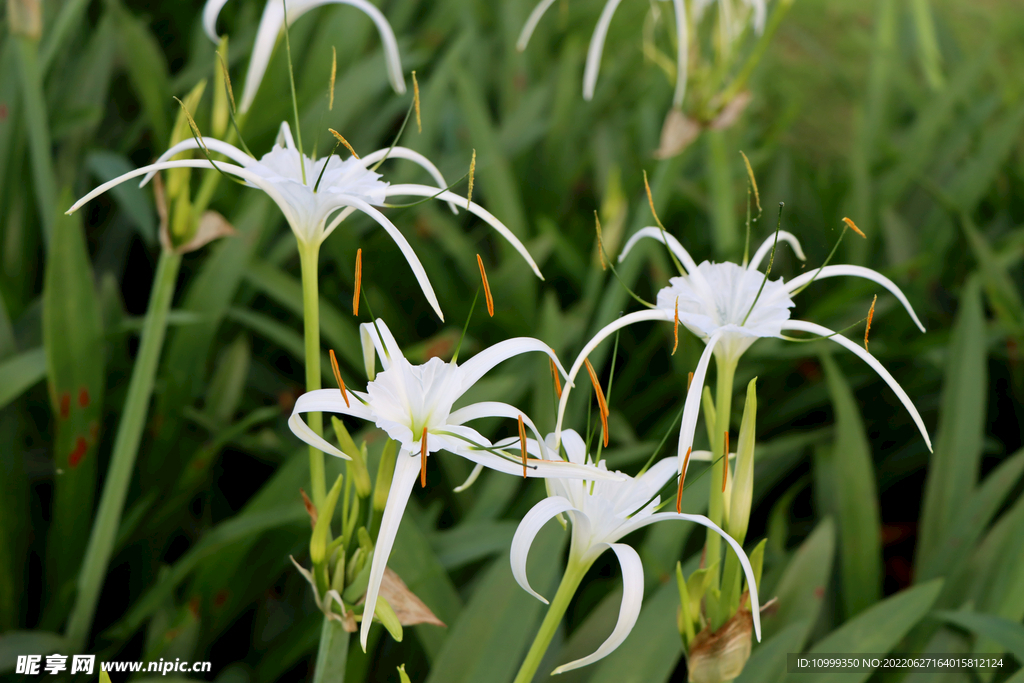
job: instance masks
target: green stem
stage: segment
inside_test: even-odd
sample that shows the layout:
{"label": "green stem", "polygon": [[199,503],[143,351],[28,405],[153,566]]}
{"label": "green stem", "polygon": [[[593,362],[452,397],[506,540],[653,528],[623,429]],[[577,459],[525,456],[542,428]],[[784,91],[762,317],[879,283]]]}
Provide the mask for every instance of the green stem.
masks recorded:
{"label": "green stem", "polygon": [[552,639],[569,605],[589,566],[579,561],[571,551],[567,567],[555,596],[550,605],[538,632],[513,683],[531,683],[546,653]]}
{"label": "green stem", "polygon": [[727,154],[726,130],[708,130],[705,134],[707,147],[708,177],[711,200],[711,209],[713,230],[712,237],[716,255],[724,259],[731,255],[737,250],[739,243],[739,233],[736,218],[734,214],[734,198],[731,168],[731,156]]}
{"label": "green stem", "polygon": [[[737,363],[733,361],[720,362],[716,355],[717,380],[715,409],[716,415],[715,427],[712,433],[711,445],[713,457],[721,455],[724,449],[724,435],[729,426],[734,375]],[[708,516],[716,525],[723,526],[724,508],[724,495],[722,489],[723,468],[726,464],[726,457],[714,461],[711,474]],[[721,536],[709,530],[707,534],[705,566],[710,567],[721,558]],[[711,583],[713,588],[719,588],[719,572],[714,572]]]}
{"label": "green stem", "polygon": [[44,243],[48,246],[51,238],[57,206],[57,182],[51,154],[52,147],[38,55],[38,40],[27,36],[17,35],[12,37],[18,44],[17,53],[25,112],[24,119],[28,134],[33,182],[40,220],[43,228]]}
{"label": "green stem", "polygon": [[320,645],[315,664],[313,683],[343,683],[345,678],[349,645],[349,633],[345,631],[340,623],[324,617],[320,639]]}
{"label": "green stem", "polygon": [[[303,296],[303,310],[305,354],[306,391],[321,389],[319,302],[318,293],[318,246],[300,242],[299,247]],[[323,505],[326,494],[324,453],[315,447],[310,445],[310,478],[314,504],[319,508]],[[323,434],[322,413],[309,413],[306,418],[310,428],[319,435]]]}
{"label": "green stem", "polygon": [[80,652],[86,644],[109,562],[113,552],[123,507],[145,424],[167,325],[168,313],[172,302],[181,256],[164,250],[160,256],[141,336],[139,349],[128,388],[121,420],[115,438],[110,465],[78,580],[76,600],[66,630],[70,651]]}

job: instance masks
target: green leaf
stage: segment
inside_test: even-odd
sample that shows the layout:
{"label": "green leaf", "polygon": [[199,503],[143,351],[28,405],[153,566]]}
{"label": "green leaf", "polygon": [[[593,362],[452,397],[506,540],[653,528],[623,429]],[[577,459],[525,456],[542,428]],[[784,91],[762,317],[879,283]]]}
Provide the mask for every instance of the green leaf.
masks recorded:
{"label": "green leaf", "polygon": [[[913,626],[926,616],[942,588],[942,580],[938,579],[903,591],[865,610],[816,643],[808,653],[887,653],[896,647]],[[871,672],[857,673],[820,672],[811,674],[790,674],[784,680],[805,683],[862,683],[871,676]]]}
{"label": "green leaf", "polygon": [[975,489],[986,424],[987,364],[986,323],[978,278],[970,278],[962,291],[959,308],[948,348],[938,432],[927,475],[917,548],[916,565],[927,567],[947,530],[953,525],[955,516]]}
{"label": "green leaf", "polygon": [[[449,625],[449,634],[432,666],[426,683],[505,683],[513,677],[536,630],[543,607],[542,603],[528,596],[513,578],[508,560],[498,558],[480,577],[470,599],[456,621]],[[559,559],[568,535],[556,526],[548,525],[537,537],[532,549],[529,576],[534,589],[543,594],[552,595],[563,563]],[[673,640],[678,650],[678,635]],[[671,599],[673,612],[675,602]]]}
{"label": "green leaf", "polygon": [[206,413],[218,423],[228,424],[238,409],[249,372],[251,360],[251,350],[248,335],[241,334],[219,354],[215,371],[209,382],[204,409]]}
{"label": "green leaf", "polygon": [[510,545],[518,525],[515,521],[487,521],[467,522],[450,529],[441,530],[430,535],[430,542],[443,566],[450,571],[501,552]]}
{"label": "green leaf", "polygon": [[822,467],[830,479],[826,485],[830,500],[828,512],[835,515],[839,529],[840,571],[843,604],[848,617],[855,615],[876,602],[881,595],[883,572],[881,548],[879,505],[870,447],[854,396],[841,371],[829,355],[822,355],[821,360],[825,373],[835,413],[835,433],[833,449],[822,447],[815,450],[815,468]]}
{"label": "green leaf", "polygon": [[39,654],[43,655],[66,650],[67,646],[61,634],[43,631],[11,631],[0,636],[0,674],[15,670],[18,655],[33,654]]}
{"label": "green leaf", "polygon": [[1024,626],[1017,622],[994,615],[960,611],[936,611],[933,616],[972,632],[980,637],[984,637],[994,641],[1011,653],[1020,663],[1024,664]]}
{"label": "green leaf", "polygon": [[155,138],[163,143],[169,139],[168,109],[172,104],[167,65],[161,47],[144,22],[134,16],[121,5],[115,5],[121,61],[128,73],[129,78],[152,128]]}
{"label": "green leaf", "polygon": [[[125,182],[111,189],[110,194],[136,227],[139,234],[148,246],[155,246],[157,239],[157,226],[155,212],[149,189],[140,188],[137,183]],[[108,151],[99,150],[91,152],[86,158],[85,165],[101,183],[111,180],[134,169],[135,165],[131,163],[124,156]]]}
{"label": "green leaf", "polygon": [[[89,534],[98,466],[97,449],[101,424],[105,377],[102,321],[84,234],[79,215],[68,216],[61,213],[54,225],[54,239],[47,261],[43,297],[43,338],[46,355],[48,385],[56,430],[53,446],[53,460],[57,473],[48,548],[47,570],[53,595],[76,575]],[[66,191],[60,201],[62,207],[71,203],[70,195]]]}
{"label": "green leaf", "polygon": [[23,393],[45,377],[46,373],[46,356],[44,348],[37,348],[16,355],[0,362],[0,409],[4,408]]}
{"label": "green leaf", "polygon": [[[830,517],[820,522],[792,556],[774,592],[774,597],[778,598],[778,607],[776,613],[763,616],[763,631],[766,640],[797,623],[806,624],[803,636],[793,653],[801,649],[821,609],[831,573],[835,547],[835,526]],[[769,597],[767,591],[764,596],[765,602]]]}
{"label": "green leaf", "polygon": [[812,620],[805,619],[792,622],[770,637],[766,635],[764,641],[755,648],[739,676],[735,679],[735,683],[774,683],[784,676],[787,666],[787,653],[801,652],[808,633],[814,624]]}

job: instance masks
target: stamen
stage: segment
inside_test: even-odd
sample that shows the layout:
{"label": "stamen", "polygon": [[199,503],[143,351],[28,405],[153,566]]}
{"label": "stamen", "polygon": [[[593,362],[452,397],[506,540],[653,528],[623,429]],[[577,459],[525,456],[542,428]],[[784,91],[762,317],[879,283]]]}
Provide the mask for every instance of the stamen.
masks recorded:
{"label": "stamen", "polygon": [[468,211],[471,203],[474,184],[474,180],[476,157],[475,149],[473,149],[469,171],[467,199],[467,209]]}
{"label": "stamen", "polygon": [[724,453],[727,460],[730,454],[730,438],[729,433],[727,430],[724,435]]}
{"label": "stamen", "polygon": [[337,59],[335,47],[332,44],[332,59],[329,86],[329,102],[328,111],[332,111],[333,109],[337,68]]}
{"label": "stamen", "polygon": [[220,64],[222,69],[226,90],[231,107],[233,113],[236,109],[236,105],[233,93],[233,89],[228,69],[224,59],[218,54]]}
{"label": "stamen", "polygon": [[657,225],[660,229],[662,233],[664,246],[670,258],[680,275],[684,275],[686,272],[678,260],[668,243],[666,230],[656,212],[653,202],[653,196],[650,188],[645,169],[643,173],[645,188],[651,212]]}
{"label": "stamen", "polygon": [[866,240],[866,235],[860,230],[850,218],[844,217],[842,220],[847,226],[857,234]]}
{"label": "stamen", "polygon": [[607,269],[607,264],[604,255],[602,232],[602,230],[597,211],[594,211],[595,221],[595,226],[597,238],[597,242],[599,251],[600,263],[603,271]]}
{"label": "stamen", "polygon": [[332,128],[328,128],[328,129],[336,139],[339,143],[346,147],[346,148],[356,159],[360,158],[353,148],[350,144],[342,135]]}
{"label": "stamen", "polygon": [[421,438],[421,471],[420,476],[421,488],[425,488],[426,482],[427,445],[427,427],[424,426]]}
{"label": "stamen", "polygon": [[306,178],[305,161],[303,149],[299,116],[294,73],[291,56],[289,32],[289,26],[287,10],[287,0],[282,0],[282,4],[284,12],[284,30],[288,70],[292,104],[294,120],[296,128],[296,141],[298,149],[300,166],[303,185],[307,182]]}
{"label": "stamen", "polygon": [[526,436],[523,417],[520,413],[518,417],[518,428],[523,468],[523,475],[524,479],[527,478],[527,459]]}
{"label": "stamen", "polygon": [[694,376],[694,372],[690,371],[688,374],[687,387],[687,391],[689,391],[690,386],[692,383]]}
{"label": "stamen", "polygon": [[604,395],[593,367],[588,358],[584,361],[594,388],[599,407],[599,411],[602,423],[603,437],[603,443],[606,448],[608,446],[609,436],[608,417],[609,413],[607,404]]}
{"label": "stamen", "polygon": [[210,152],[205,143],[202,135],[195,121],[183,101],[176,97],[174,98],[180,106],[194,139],[199,146],[206,159],[214,169],[221,173],[224,177],[238,184],[245,185],[245,182],[234,176],[226,173],[213,159]]}
{"label": "stamen", "polygon": [[772,248],[769,258],[769,262],[760,286],[756,295],[741,323],[741,327],[744,326],[747,320],[754,309],[763,291],[765,285],[767,281],[773,265],[775,252],[778,245],[778,237],[781,226],[781,219],[784,206],[784,202],[779,202],[779,210],[778,221]]}
{"label": "stamen", "polygon": [[877,300],[877,295],[875,295],[868,313],[866,325],[865,330],[864,341],[864,345],[866,352],[868,349],[868,339],[870,331],[874,313],[875,307]]}
{"label": "stamen", "polygon": [[333,373],[338,384],[343,398],[347,407],[351,407],[349,401],[345,384],[341,376],[339,366],[333,349],[329,349],[329,353],[330,361]]}
{"label": "stamen", "polygon": [[747,156],[741,149],[739,152],[743,158],[751,185],[754,193],[755,200],[759,215],[762,211],[762,208],[760,204],[758,187],[756,181],[751,165]]}
{"label": "stamen", "polygon": [[489,317],[493,317],[494,313],[494,305],[492,295],[489,286],[487,275],[481,258],[479,254],[477,254],[477,259],[483,285],[485,295],[485,299]]}
{"label": "stamen", "polygon": [[362,266],[361,265],[361,247],[357,251],[355,267],[355,274],[354,279],[355,281],[353,299],[353,315],[358,317],[360,295],[361,289]]}
{"label": "stamen", "polygon": [[418,83],[415,69],[412,72],[412,79],[414,87],[414,105],[417,127],[419,133],[422,133],[420,99]]}
{"label": "stamen", "polygon": [[685,456],[682,470],[679,477],[679,484],[677,494],[676,512],[681,514],[681,498],[683,491],[685,478],[688,468],[688,464],[692,450],[692,446],[689,447]]}
{"label": "stamen", "polygon": [[[549,358],[549,361],[554,382],[555,389],[558,399],[561,399],[562,391],[560,380],[558,373],[558,369],[553,359]],[[554,352],[553,348],[551,352]]]}
{"label": "stamen", "polygon": [[[675,300],[674,325],[674,346],[671,355],[674,355],[677,349],[679,340],[678,331],[679,324],[678,307],[678,295]],[[693,373],[691,371],[689,381],[692,381],[692,377]],[[689,384],[687,388],[689,389]]]}

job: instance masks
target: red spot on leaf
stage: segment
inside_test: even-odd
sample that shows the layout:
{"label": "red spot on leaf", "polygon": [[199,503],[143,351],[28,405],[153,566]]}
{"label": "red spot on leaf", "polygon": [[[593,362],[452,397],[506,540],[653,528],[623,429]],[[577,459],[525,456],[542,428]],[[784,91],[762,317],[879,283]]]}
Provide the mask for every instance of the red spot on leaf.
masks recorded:
{"label": "red spot on leaf", "polygon": [[82,387],[79,391],[78,398],[78,402],[80,407],[85,408],[89,406],[91,402],[90,395],[86,387]]}
{"label": "red spot on leaf", "polygon": [[62,392],[59,398],[59,413],[60,419],[64,420],[69,419],[71,398],[69,392]]}
{"label": "red spot on leaf", "polygon": [[99,426],[97,421],[92,421],[89,425],[89,436],[92,443],[96,443],[98,439]]}
{"label": "red spot on leaf", "polygon": [[68,463],[71,468],[74,468],[78,466],[86,454],[88,447],[86,440],[80,436],[76,438],[75,447],[68,457]]}
{"label": "red spot on leaf", "polygon": [[176,628],[167,631],[164,637],[166,642],[170,642],[174,640],[180,633],[180,628]]}
{"label": "red spot on leaf", "polygon": [[0,104],[0,121],[5,121],[8,116],[8,108],[6,104]]}
{"label": "red spot on leaf", "polygon": [[198,471],[202,471],[206,465],[206,461],[200,458],[193,461],[191,466],[194,470]]}
{"label": "red spot on leaf", "polygon": [[821,600],[824,596],[824,587],[819,586],[814,589],[814,594],[815,598]]}
{"label": "red spot on leaf", "polygon": [[816,362],[809,360],[804,360],[798,364],[798,370],[804,378],[810,381],[816,381],[820,379],[821,375],[821,370]]}
{"label": "red spot on leaf", "polygon": [[214,597],[213,602],[214,606],[218,608],[222,607],[227,601],[229,596],[229,592],[225,589],[219,590]]}
{"label": "red spot on leaf", "polygon": [[188,608],[192,614],[194,618],[198,619],[200,615],[200,598],[197,596],[193,596],[190,600],[188,604]]}

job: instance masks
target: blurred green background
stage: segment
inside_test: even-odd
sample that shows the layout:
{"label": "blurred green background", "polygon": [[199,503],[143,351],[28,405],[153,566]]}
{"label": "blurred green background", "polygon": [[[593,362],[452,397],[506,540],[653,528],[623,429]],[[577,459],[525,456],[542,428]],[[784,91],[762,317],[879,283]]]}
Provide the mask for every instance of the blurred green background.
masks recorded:
{"label": "blurred green background", "polygon": [[[434,160],[449,179],[461,177],[476,149],[475,198],[523,238],[547,278],[542,283],[486,225],[434,202],[387,212],[415,247],[439,296],[448,323],[431,314],[396,246],[359,213],[326,241],[321,252],[322,339],[362,387],[356,320],[349,315],[356,248],[363,249],[363,285],[374,310],[417,357],[450,356],[479,281],[476,253],[487,263],[496,309],[493,319],[476,310],[467,337],[468,352],[518,334],[540,337],[569,362],[593,332],[635,304],[597,262],[592,212],[601,214],[606,249],[614,255],[629,233],[651,222],[642,175],[649,174],[660,217],[698,260],[740,257],[747,180],[739,149],[750,157],[765,208],[784,201],[783,227],[801,238],[811,268],[823,262],[849,215],[868,238],[846,237],[834,261],[877,268],[899,283],[929,330],[922,335],[890,295],[879,296],[870,348],[917,403],[936,445],[931,455],[894,395],[864,364],[826,343],[758,342],[740,364],[737,386],[758,375],[760,409],[751,543],[768,536],[763,594],[781,601],[741,679],[772,682],[785,676],[785,652],[1011,652],[1017,663],[987,680],[1022,679],[1024,599],[1024,427],[1024,16],[1017,1],[796,0],[750,79],[751,102],[730,128],[705,131],[677,157],[654,159],[674,80],[650,54],[674,55],[668,3],[624,1],[611,25],[594,100],[581,99],[582,64],[601,3],[557,0],[523,54],[514,45],[532,5],[526,0],[388,0],[380,4],[398,35],[405,70],[419,74],[424,128],[401,141]],[[9,0],[0,53],[0,631],[32,631],[40,650],[64,625],[125,395],[160,248],[152,192],[128,183],[63,219],[72,197],[165,151],[180,97],[214,74],[214,46],[201,31],[199,2],[43,2],[41,39],[12,34]],[[295,242],[278,210],[257,191],[222,182],[212,203],[239,232],[184,257],[145,431],[88,651],[107,659],[182,658],[214,661],[209,680],[266,682],[310,677],[321,617],[288,556],[307,561],[308,524],[297,489],[308,486],[305,451],[285,423],[303,383],[300,290]],[[470,491],[452,494],[470,467],[444,454],[431,460],[428,489],[416,491],[390,564],[449,627],[414,626],[400,645],[375,628],[367,656],[353,646],[346,680],[398,680],[394,667],[404,661],[414,681],[500,683],[511,680],[543,612],[511,579],[507,550],[518,519],[543,493],[542,485],[486,473]],[[298,19],[290,35],[306,140],[320,124],[338,129],[360,153],[390,144],[410,103],[387,85],[379,39],[370,20],[353,8],[331,5]],[[614,369],[609,465],[635,473],[669,427],[703,344],[684,332],[673,357],[671,328],[649,324],[623,331]],[[681,525],[649,529],[636,539],[647,573],[645,609],[629,641],[605,661],[562,676],[573,681],[682,681],[686,674],[675,621],[674,563],[695,563],[703,535]],[[613,558],[596,564],[542,670],[594,650],[615,623],[620,583]],[[545,431],[555,423],[548,361],[527,357],[501,366],[472,391],[522,406]],[[864,317],[878,286],[836,279],[815,284],[798,298],[795,316],[840,329]],[[281,121],[290,117],[286,63],[279,45],[242,132],[257,157],[269,149]],[[217,26],[231,36],[229,66],[239,92],[262,3],[231,0]],[[673,272],[662,250],[647,249],[630,258],[619,272],[649,300]],[[536,590],[551,595],[560,571],[536,551],[530,574]],[[323,115],[332,46],[339,64],[335,108]],[[399,160],[386,178],[394,183],[427,179]],[[784,248],[773,272],[791,279],[802,265]],[[590,357],[606,382],[612,370],[610,342]],[[541,537],[549,555],[564,547],[565,536],[553,529]],[[774,228],[770,207],[754,228],[755,245]],[[587,406],[578,397],[569,415],[582,430]],[[195,116],[209,127],[211,85]],[[366,429],[373,469],[383,439]],[[515,426],[493,423],[487,436],[508,436]],[[974,681],[963,671],[929,676]],[[707,503],[694,487],[691,512]]]}

